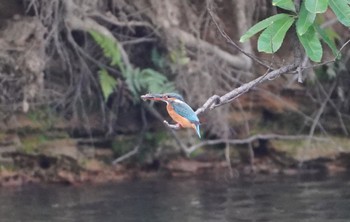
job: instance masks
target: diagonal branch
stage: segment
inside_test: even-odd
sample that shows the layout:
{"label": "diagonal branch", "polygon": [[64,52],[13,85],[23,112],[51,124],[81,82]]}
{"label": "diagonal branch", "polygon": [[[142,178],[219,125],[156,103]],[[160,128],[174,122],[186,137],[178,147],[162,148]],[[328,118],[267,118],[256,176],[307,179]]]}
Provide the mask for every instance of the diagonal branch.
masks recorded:
{"label": "diagonal branch", "polygon": [[298,67],[298,64],[294,63],[296,64],[292,64],[284,66],[278,69],[272,71],[249,82],[244,84],[237,88],[227,93],[220,97],[220,96],[215,95],[211,97],[205,102],[203,106],[197,109],[196,114],[198,115],[205,112],[206,110],[210,109],[210,110],[226,104],[231,102],[240,96],[247,92],[253,88],[257,85],[268,80],[272,80],[278,77],[283,74],[293,71]]}
{"label": "diagonal branch", "polygon": [[147,120],[145,114],[145,108],[146,107],[142,106],[141,107],[142,126],[140,137],[139,137],[137,145],[130,151],[123,155],[112,161],[112,164],[115,165],[125,160],[138,153],[144,141],[144,138],[145,132],[148,126]]}
{"label": "diagonal branch", "polygon": [[[220,27],[218,23],[215,19],[211,8],[208,6],[207,8],[208,12],[211,17],[213,22],[223,38],[225,39],[227,43],[235,48],[240,52],[249,58],[263,66],[269,69],[273,69],[272,67],[267,64],[266,64],[255,56],[249,53],[244,50],[230,38],[226,32]],[[251,61],[249,60],[245,60],[246,63],[249,68],[251,65]]]}

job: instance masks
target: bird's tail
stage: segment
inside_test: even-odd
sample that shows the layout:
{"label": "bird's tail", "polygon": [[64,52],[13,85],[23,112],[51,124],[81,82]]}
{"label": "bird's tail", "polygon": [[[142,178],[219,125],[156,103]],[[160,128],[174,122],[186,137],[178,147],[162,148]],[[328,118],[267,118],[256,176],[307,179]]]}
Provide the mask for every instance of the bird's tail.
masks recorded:
{"label": "bird's tail", "polygon": [[194,128],[196,131],[199,137],[200,138],[201,138],[200,129],[200,125],[198,124],[194,124]]}

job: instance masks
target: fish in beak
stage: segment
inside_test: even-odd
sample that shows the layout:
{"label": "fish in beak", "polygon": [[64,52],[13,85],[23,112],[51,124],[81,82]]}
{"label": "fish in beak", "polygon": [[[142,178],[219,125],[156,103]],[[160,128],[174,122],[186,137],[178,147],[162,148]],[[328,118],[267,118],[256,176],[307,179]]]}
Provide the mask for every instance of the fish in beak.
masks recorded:
{"label": "fish in beak", "polygon": [[163,95],[161,94],[144,94],[146,95],[142,95],[141,98],[142,99],[145,101],[147,100],[162,101],[163,99]]}

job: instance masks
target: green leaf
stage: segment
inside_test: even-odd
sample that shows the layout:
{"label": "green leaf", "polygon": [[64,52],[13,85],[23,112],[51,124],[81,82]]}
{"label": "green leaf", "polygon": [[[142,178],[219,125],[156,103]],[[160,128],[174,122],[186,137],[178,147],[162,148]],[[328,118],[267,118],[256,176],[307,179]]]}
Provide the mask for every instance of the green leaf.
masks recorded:
{"label": "green leaf", "polygon": [[280,47],[286,34],[286,33],[294,22],[295,18],[288,16],[278,20],[273,23],[263,31],[259,37],[258,42],[258,51],[260,52],[273,53],[277,51]]}
{"label": "green leaf", "polygon": [[151,60],[155,66],[156,66],[162,69],[163,68],[165,67],[166,63],[165,59],[164,58],[155,47],[153,49],[152,47],[151,54]]}
{"label": "green leaf", "polygon": [[[101,48],[105,57],[111,59],[111,65],[118,66],[122,75],[123,79],[133,96],[134,102],[138,102],[139,98],[139,93],[143,90],[151,92],[165,92],[174,91],[174,84],[167,79],[163,74],[156,71],[152,69],[145,69],[135,68],[132,66],[127,66],[123,63],[120,52],[118,42],[98,32],[94,31],[89,31],[92,37]],[[103,96],[106,101],[117,85],[116,79],[108,74],[108,72],[104,69],[99,70],[99,81]],[[186,58],[185,49],[181,50],[179,53],[182,63],[187,62]],[[157,52],[153,52],[152,57],[155,60],[162,60],[162,58]]]}
{"label": "green leaf", "polygon": [[295,12],[296,10],[295,11],[295,6],[292,0],[273,0],[272,4],[275,6],[291,11]]}
{"label": "green leaf", "polygon": [[240,38],[240,42],[243,42],[250,38],[254,35],[266,28],[273,24],[275,22],[281,19],[289,18],[291,16],[289,15],[284,13],[280,13],[280,14],[275,15],[265,19],[259,22],[252,27]]}
{"label": "green leaf", "polygon": [[305,0],[305,6],[308,11],[312,13],[323,13],[327,10],[328,4],[328,0]]}
{"label": "green leaf", "polygon": [[[135,82],[134,82],[137,77],[139,72],[139,68],[135,68],[135,69],[128,66],[124,71],[123,76],[125,78],[125,82],[128,87],[129,90],[137,100],[139,98],[136,98],[138,93],[136,92],[138,92],[136,88],[138,87],[136,85],[135,87]],[[139,79],[138,81],[140,81]]]}
{"label": "green leaf", "polygon": [[349,6],[347,1],[345,0],[329,0],[329,4],[331,8],[341,23],[346,26],[350,26],[350,6]]}
{"label": "green leaf", "polygon": [[329,46],[332,51],[332,52],[335,57],[338,56],[339,52],[335,44],[334,39],[335,38],[333,38],[327,34],[327,32],[318,25],[314,25],[314,26],[316,30],[319,34],[324,42]]}
{"label": "green leaf", "polygon": [[122,69],[124,64],[122,62],[120,51],[118,47],[118,43],[113,39],[98,32],[92,30],[88,32],[90,33],[90,34],[99,46],[102,48],[104,56],[105,56],[110,59],[111,59],[111,65],[116,65],[120,68]]}
{"label": "green leaf", "polygon": [[341,39],[338,33],[334,31],[334,29],[330,27],[326,28],[324,30],[329,37],[332,41],[335,41],[336,39],[339,40]]}
{"label": "green leaf", "polygon": [[298,35],[299,40],[303,46],[305,50],[306,53],[311,60],[315,62],[320,62],[323,54],[322,46],[320,41],[317,35],[313,26],[312,25],[304,35]]}
{"label": "green leaf", "polygon": [[306,10],[304,2],[303,2],[300,9],[299,17],[296,23],[296,26],[297,32],[299,35],[303,35],[314,22],[316,17],[316,14],[314,13],[312,13],[307,10]]}
{"label": "green leaf", "polygon": [[142,78],[144,83],[143,88],[151,92],[157,92],[162,93],[167,92],[174,91],[174,84],[168,81],[168,80],[163,74],[158,72],[155,70],[149,68],[141,71],[140,76],[140,78]]}
{"label": "green leaf", "polygon": [[133,89],[134,87],[135,91],[140,92],[142,88],[143,81],[142,81],[143,79],[142,78],[138,78],[138,77],[140,73],[140,68],[135,68],[133,71],[132,75]]}
{"label": "green leaf", "polygon": [[105,69],[101,69],[98,73],[99,73],[99,78],[100,84],[105,101],[107,101],[108,98],[113,91],[116,86],[117,86],[117,82],[115,78],[109,75],[109,74]]}

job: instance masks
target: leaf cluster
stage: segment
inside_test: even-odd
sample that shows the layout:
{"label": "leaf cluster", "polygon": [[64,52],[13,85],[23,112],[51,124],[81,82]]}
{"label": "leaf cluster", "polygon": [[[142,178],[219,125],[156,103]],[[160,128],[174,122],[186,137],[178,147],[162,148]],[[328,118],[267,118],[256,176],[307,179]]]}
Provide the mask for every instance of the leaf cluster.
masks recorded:
{"label": "leaf cluster", "polygon": [[280,48],[289,29],[294,25],[299,40],[305,51],[307,56],[314,62],[321,62],[323,51],[321,40],[329,46],[335,57],[338,57],[339,52],[335,44],[335,38],[334,31],[320,27],[320,19],[316,19],[329,8],[333,11],[340,23],[346,26],[350,26],[350,8],[348,0],[303,0],[298,13],[292,0],[272,0],[273,5],[288,11],[290,13],[279,13],[263,20],[251,27],[240,39],[242,43],[256,34],[262,31],[258,39],[258,52],[273,53]]}
{"label": "leaf cluster", "polygon": [[[141,69],[128,66],[123,62],[121,54],[119,48],[119,43],[112,39],[98,32],[94,31],[90,31],[91,36],[100,47],[103,51],[104,56],[105,56],[111,60],[110,65],[118,68],[122,76],[122,81],[124,81],[132,94],[135,101],[138,101],[139,95],[143,90],[151,92],[157,92],[161,93],[165,92],[174,91],[175,88],[173,83],[168,80],[167,77],[153,69],[149,68]],[[105,68],[101,68],[99,72],[99,81],[102,92],[106,101],[110,95],[118,86],[118,82],[116,78],[109,74]]]}

